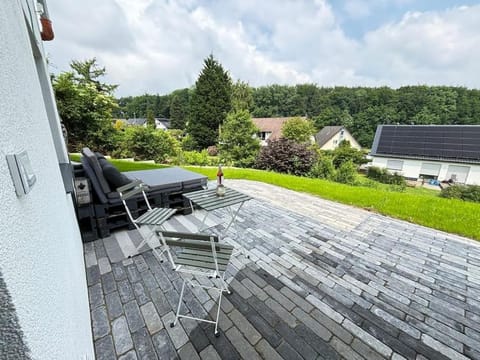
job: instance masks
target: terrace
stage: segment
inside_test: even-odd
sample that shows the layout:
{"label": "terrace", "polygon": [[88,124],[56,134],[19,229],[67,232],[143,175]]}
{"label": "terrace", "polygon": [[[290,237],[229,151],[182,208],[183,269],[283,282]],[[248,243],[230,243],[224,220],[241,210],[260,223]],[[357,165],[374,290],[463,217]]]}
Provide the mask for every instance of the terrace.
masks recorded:
{"label": "terrace", "polygon": [[[480,247],[474,241],[307,195],[252,181],[230,180],[227,185],[255,197],[242,208],[237,224],[238,233],[231,228],[228,233],[229,240],[245,248],[250,258],[240,255],[231,260],[228,281],[233,292],[222,300],[220,320],[221,335],[216,339],[211,325],[184,319],[174,329],[169,326],[176,308],[181,282],[178,274],[172,271],[167,262],[159,263],[149,250],[131,258],[126,257],[140,240],[134,231],[117,232],[108,238],[84,245],[95,352],[98,359],[174,359],[257,359],[334,359],[338,358],[357,359],[415,359],[480,358]],[[216,311],[215,296],[202,289],[187,290],[183,307],[195,316],[206,317]],[[202,221],[201,211],[190,215],[173,217],[166,226],[173,229],[193,231]],[[210,220],[216,223],[227,215],[226,210],[216,210]]]}

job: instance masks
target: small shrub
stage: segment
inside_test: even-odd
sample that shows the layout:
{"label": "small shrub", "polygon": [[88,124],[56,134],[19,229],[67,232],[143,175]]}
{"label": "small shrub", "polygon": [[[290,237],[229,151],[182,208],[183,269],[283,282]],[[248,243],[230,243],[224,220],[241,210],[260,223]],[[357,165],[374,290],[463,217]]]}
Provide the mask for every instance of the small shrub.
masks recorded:
{"label": "small shrub", "polygon": [[381,168],[372,166],[368,168],[367,173],[367,177],[374,180],[378,181],[382,183],[393,185],[397,185],[401,187],[406,187],[406,182],[404,178],[396,172],[392,174],[385,168]]}
{"label": "small shrub", "polygon": [[204,166],[209,165],[209,159],[207,150],[203,150],[201,151],[185,151],[181,153],[180,158],[180,164],[189,165],[195,165]]}
{"label": "small shrub", "polygon": [[335,177],[335,181],[338,182],[346,184],[354,184],[356,179],[357,174],[356,167],[352,161],[349,161],[342,163],[338,169]]}
{"label": "small shrub", "polygon": [[476,185],[454,185],[446,188],[442,189],[440,196],[446,198],[452,198],[461,199],[467,201],[476,202],[480,202],[480,186]]}
{"label": "small shrub", "polygon": [[336,172],[335,168],[332,161],[332,157],[324,156],[319,158],[317,162],[313,165],[309,173],[310,177],[332,180],[335,178]]}
{"label": "small shrub", "polygon": [[133,126],[126,129],[124,137],[124,141],[119,151],[123,156],[132,157],[138,160],[154,160],[157,162],[165,162],[168,157],[177,155],[180,148],[179,142],[168,133],[162,130],[157,130],[147,127]]}
{"label": "small shrub", "polygon": [[297,175],[306,175],[310,170],[316,159],[315,153],[304,144],[299,144],[287,139],[282,138],[270,142],[267,146],[262,148],[255,162],[255,168],[265,170],[269,170]]}

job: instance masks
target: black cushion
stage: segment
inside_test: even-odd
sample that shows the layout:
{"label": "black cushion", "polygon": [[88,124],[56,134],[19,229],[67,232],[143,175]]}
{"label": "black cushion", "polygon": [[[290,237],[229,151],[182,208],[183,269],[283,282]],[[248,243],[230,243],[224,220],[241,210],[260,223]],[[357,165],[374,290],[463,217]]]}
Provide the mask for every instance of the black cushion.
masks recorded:
{"label": "black cushion", "polygon": [[87,158],[90,165],[95,174],[100,185],[102,189],[105,194],[111,192],[111,189],[106,179],[104,178],[102,169],[96,156],[89,148],[83,148],[82,150],[82,154]]}
{"label": "black cushion", "polygon": [[98,152],[93,153],[96,155],[97,159],[105,159],[105,156],[102,154]]}
{"label": "black cushion", "polygon": [[108,163],[103,166],[103,174],[105,178],[109,184],[113,189],[115,189],[124,185],[128,184],[132,182],[132,180],[127,177],[123,174],[118,171],[115,167],[107,162]]}
{"label": "black cushion", "polygon": [[104,157],[102,158],[97,158],[98,161],[102,169],[102,171],[105,166],[107,166],[111,165],[114,166],[108,162]]}

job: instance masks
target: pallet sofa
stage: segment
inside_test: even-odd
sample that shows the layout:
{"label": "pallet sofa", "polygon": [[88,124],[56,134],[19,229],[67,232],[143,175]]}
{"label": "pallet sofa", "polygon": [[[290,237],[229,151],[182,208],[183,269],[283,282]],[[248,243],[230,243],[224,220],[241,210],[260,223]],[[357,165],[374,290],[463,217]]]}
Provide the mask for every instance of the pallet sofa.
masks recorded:
{"label": "pallet sofa", "polygon": [[[77,205],[77,216],[82,234],[83,241],[92,241],[98,238],[108,237],[112,230],[119,228],[134,228],[129,220],[116,188],[135,180],[140,180],[148,186],[147,196],[151,206],[176,208],[184,214],[191,212],[189,202],[183,197],[184,193],[200,190],[207,186],[207,177],[199,174],[176,167],[141,171],[136,171],[120,173],[102,154],[94,152],[85,147],[82,151],[81,163],[74,168],[75,178],[84,177],[89,180],[91,192],[91,200],[89,204]],[[129,199],[129,208],[133,211],[132,215],[136,217],[146,211],[147,207],[142,195]]]}

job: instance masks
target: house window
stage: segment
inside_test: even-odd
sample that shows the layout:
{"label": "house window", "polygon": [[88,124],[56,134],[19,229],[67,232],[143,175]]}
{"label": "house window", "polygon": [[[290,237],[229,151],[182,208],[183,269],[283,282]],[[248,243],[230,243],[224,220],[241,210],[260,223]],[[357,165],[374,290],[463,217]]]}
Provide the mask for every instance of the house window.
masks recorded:
{"label": "house window", "polygon": [[260,140],[264,140],[264,141],[268,139],[270,137],[271,133],[272,132],[261,132],[258,134],[258,138],[259,136]]}
{"label": "house window", "polygon": [[402,171],[403,169],[403,161],[401,160],[389,160],[391,159],[387,160],[387,169],[394,171]]}

